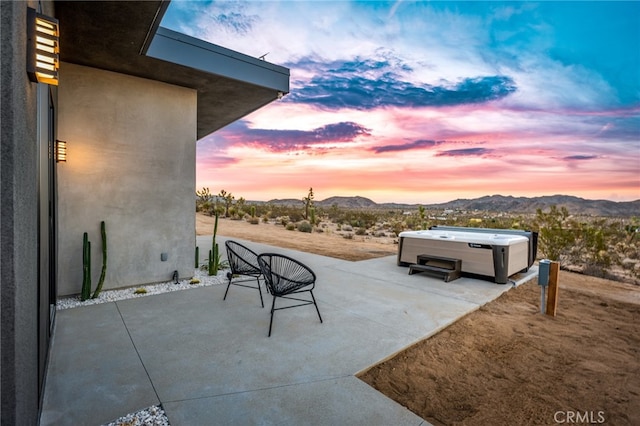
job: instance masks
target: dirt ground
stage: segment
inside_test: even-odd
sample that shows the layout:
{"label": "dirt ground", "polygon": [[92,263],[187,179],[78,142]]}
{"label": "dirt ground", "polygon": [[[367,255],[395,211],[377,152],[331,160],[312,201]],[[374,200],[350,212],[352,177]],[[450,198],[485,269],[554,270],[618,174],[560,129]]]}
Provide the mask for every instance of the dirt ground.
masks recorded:
{"label": "dirt ground", "polygon": [[[346,239],[334,230],[328,229],[321,233],[316,232],[304,233],[296,230],[290,231],[279,225],[262,223],[254,225],[242,220],[219,219],[218,230],[219,235],[238,238],[259,243],[263,243],[285,248],[289,248],[352,261],[363,260],[385,256],[397,253],[397,245],[393,244],[393,239],[355,236],[351,239]],[[196,235],[212,235],[215,218],[199,213],[196,216]]]}
{"label": "dirt ground", "polygon": [[[540,314],[540,290],[535,280],[511,290],[437,334],[408,348],[360,375],[361,379],[434,425],[530,425],[585,424],[640,425],[640,287],[561,271],[557,317]],[[347,240],[332,233],[303,233],[268,224],[252,225],[246,222],[220,219],[218,234],[351,260],[359,260],[396,253],[397,246],[387,242],[376,242],[376,238]],[[198,235],[212,233],[213,218],[197,214]]]}

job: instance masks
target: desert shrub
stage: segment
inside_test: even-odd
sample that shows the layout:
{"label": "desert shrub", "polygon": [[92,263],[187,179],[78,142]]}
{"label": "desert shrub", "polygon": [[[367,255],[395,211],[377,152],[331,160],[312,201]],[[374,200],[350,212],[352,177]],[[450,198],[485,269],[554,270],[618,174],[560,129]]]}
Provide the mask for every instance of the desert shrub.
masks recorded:
{"label": "desert shrub", "polygon": [[290,216],[281,216],[276,219],[280,224],[286,227],[291,221],[289,217]]}
{"label": "desert shrub", "polygon": [[260,223],[260,219],[256,217],[250,217],[247,221],[251,224],[252,224],[256,225]]}
{"label": "desert shrub", "polygon": [[379,231],[375,233],[374,236],[379,238],[384,237],[386,237],[386,233],[382,231]]}
{"label": "desert shrub", "polygon": [[299,222],[297,226],[298,230],[301,232],[311,233],[313,229],[312,225],[307,221],[301,221],[303,222]]}
{"label": "desert shrub", "polygon": [[[403,228],[413,230],[418,230],[420,227],[420,223],[419,218],[418,218],[414,216],[409,216],[407,217],[406,217],[403,223]],[[397,221],[396,224],[398,223]]]}
{"label": "desert shrub", "polygon": [[324,233],[324,229],[319,227],[315,227],[317,228],[314,228],[315,232],[320,233]]}
{"label": "desert shrub", "polygon": [[365,228],[358,228],[355,232],[356,235],[361,236],[366,235],[367,233]]}
{"label": "desert shrub", "polygon": [[394,234],[397,236],[406,229],[406,225],[402,222],[401,222],[398,221],[393,223],[391,228]]}
{"label": "desert shrub", "polygon": [[538,246],[540,251],[549,259],[555,261],[562,261],[568,256],[571,249],[575,244],[575,234],[574,230],[570,228],[569,219],[569,213],[565,206],[559,209],[553,204],[547,214],[540,209],[537,209],[534,224],[539,234],[538,239]]}
{"label": "desert shrub", "polygon": [[292,222],[290,222],[285,225],[285,229],[288,230],[292,231],[295,230],[295,224]]}
{"label": "desert shrub", "polygon": [[293,222],[298,222],[304,219],[303,215],[301,212],[297,211],[294,210],[294,211],[289,212],[289,216]]}
{"label": "desert shrub", "polygon": [[343,225],[338,229],[344,231],[349,232],[353,231],[353,230],[352,226],[348,225]]}
{"label": "desert shrub", "polygon": [[343,238],[347,239],[351,239],[349,240],[353,239],[353,234],[349,233],[344,235],[343,234]]}
{"label": "desert shrub", "polygon": [[629,258],[624,258],[626,259],[622,259],[620,263],[623,269],[631,271],[634,270],[637,264],[637,261],[634,260]]}

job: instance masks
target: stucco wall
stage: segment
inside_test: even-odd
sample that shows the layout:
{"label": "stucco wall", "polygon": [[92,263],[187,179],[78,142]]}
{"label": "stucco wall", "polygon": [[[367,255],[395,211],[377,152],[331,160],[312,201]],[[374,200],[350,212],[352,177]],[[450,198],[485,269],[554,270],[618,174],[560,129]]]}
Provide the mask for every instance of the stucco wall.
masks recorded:
{"label": "stucco wall", "polygon": [[[37,423],[39,398],[38,386],[38,162],[37,117],[37,84],[29,82],[26,72],[26,7],[38,7],[38,2],[10,2],[0,1],[0,25],[2,33],[0,83],[1,94],[0,145],[0,305],[1,320],[0,337],[0,392],[1,396],[0,423],[14,425],[31,425]],[[52,13],[52,4],[43,1],[41,5],[43,13]]]}
{"label": "stucco wall", "polygon": [[[194,193],[195,186],[196,94],[194,90],[149,80],[66,63],[61,63],[58,98],[58,138],[67,141],[67,163],[58,163],[58,216],[59,220],[58,267],[58,295],[79,294],[82,284],[82,251],[83,233],[88,232],[92,247],[92,288],[97,285],[102,263],[100,223],[103,219],[106,224],[108,247],[107,274],[103,290],[170,280],[175,269],[181,278],[193,276],[195,237]],[[161,261],[161,253],[167,253],[169,259]]]}

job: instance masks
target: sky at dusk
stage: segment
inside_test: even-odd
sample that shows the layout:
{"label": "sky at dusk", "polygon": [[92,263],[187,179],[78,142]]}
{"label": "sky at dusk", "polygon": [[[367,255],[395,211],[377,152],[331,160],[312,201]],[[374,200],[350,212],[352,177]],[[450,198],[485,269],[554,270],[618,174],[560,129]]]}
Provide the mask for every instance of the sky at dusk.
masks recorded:
{"label": "sky at dusk", "polygon": [[567,2],[277,1],[172,1],[161,25],[166,27],[248,55],[290,68],[290,94],[198,141],[196,188],[209,187],[214,194],[222,189],[249,200],[304,197],[311,186],[318,201],[333,196],[365,196],[375,201],[427,204],[494,194],[521,196],[564,194],[586,198],[625,201],[640,199],[640,2]]}

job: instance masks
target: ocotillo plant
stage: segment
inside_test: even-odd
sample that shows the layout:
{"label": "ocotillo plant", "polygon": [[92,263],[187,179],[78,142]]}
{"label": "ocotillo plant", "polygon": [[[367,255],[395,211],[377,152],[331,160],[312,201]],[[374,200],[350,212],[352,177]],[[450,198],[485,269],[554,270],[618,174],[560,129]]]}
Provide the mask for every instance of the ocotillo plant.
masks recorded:
{"label": "ocotillo plant", "polygon": [[218,222],[219,216],[217,211],[215,217],[214,228],[212,242],[212,250],[210,250],[209,255],[208,271],[208,275],[217,275],[219,264],[218,245],[215,241],[216,236],[217,232]]}
{"label": "ocotillo plant", "polygon": [[84,301],[90,298],[91,290],[91,257],[90,242],[88,239],[88,234],[86,231],[83,236],[83,280],[81,294],[81,300]]}
{"label": "ocotillo plant", "polygon": [[106,275],[107,263],[107,243],[106,228],[105,223],[103,220],[101,223],[102,248],[102,254],[103,260],[101,273],[98,284],[92,296],[93,299],[97,298],[101,291],[103,286]]}

